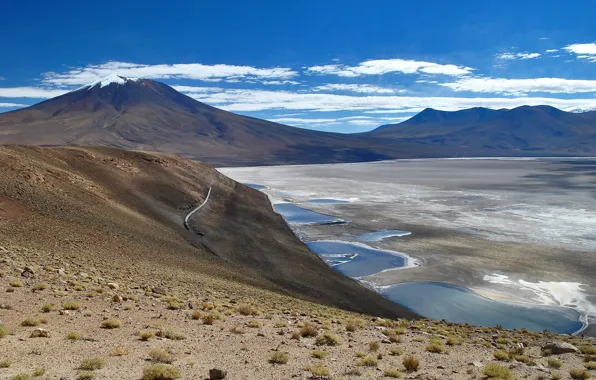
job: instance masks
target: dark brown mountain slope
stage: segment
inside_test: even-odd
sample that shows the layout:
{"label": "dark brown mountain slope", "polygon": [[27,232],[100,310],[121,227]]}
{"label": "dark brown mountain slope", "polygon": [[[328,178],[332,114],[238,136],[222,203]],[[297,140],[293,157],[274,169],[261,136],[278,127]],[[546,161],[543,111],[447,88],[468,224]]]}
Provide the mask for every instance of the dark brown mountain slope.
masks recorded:
{"label": "dark brown mountain slope", "polygon": [[100,82],[20,110],[0,114],[0,144],[103,146],[173,153],[206,161],[213,164],[265,164],[339,162],[362,161],[415,156],[420,157],[435,155],[435,150],[418,143],[380,140],[372,137],[327,133],[291,127],[267,121],[230,113],[199,102],[162,83],[146,79],[133,80],[115,76]]}
{"label": "dark brown mountain slope", "polygon": [[[275,213],[265,195],[225,177],[208,165],[173,156],[124,151],[110,148],[49,148],[6,146],[0,148],[0,240],[4,246],[12,245],[59,253],[101,269],[108,273],[121,273],[132,267],[152,273],[149,280],[167,288],[170,281],[183,279],[190,286],[202,287],[215,283],[243,288],[246,293],[253,287],[287,294],[310,301],[378,315],[411,317],[413,314],[331,269],[294,236],[281,217]],[[190,224],[205,236],[187,231],[182,222],[188,210],[203,200],[212,185],[211,196],[205,207],[194,216]]]}
{"label": "dark brown mountain slope", "polygon": [[492,110],[484,108],[475,108],[452,112],[427,109],[408,120],[399,124],[383,126],[363,135],[387,139],[406,139],[417,142],[453,148],[453,153],[459,148],[482,152],[482,155],[506,154],[529,155],[596,155],[596,112],[573,113],[564,111],[548,106],[523,106],[514,109]]}

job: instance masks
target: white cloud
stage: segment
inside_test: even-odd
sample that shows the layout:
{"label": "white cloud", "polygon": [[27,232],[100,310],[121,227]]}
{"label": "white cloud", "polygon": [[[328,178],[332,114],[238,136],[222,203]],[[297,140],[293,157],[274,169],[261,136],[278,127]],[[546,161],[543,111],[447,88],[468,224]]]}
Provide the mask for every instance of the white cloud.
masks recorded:
{"label": "white cloud", "polygon": [[189,79],[208,81],[238,81],[242,79],[288,79],[299,74],[290,68],[277,67],[267,68],[258,68],[250,66],[242,66],[222,64],[206,65],[198,63],[184,64],[162,64],[152,65],[112,61],[98,65],[89,65],[85,67],[72,69],[64,73],[49,72],[44,74],[44,83],[59,86],[83,85],[111,74],[115,74],[127,77],[162,79],[166,78]]}
{"label": "white cloud", "polygon": [[324,126],[342,124],[348,124],[360,126],[378,126],[383,124],[398,123],[409,118],[410,117],[379,117],[357,116],[348,116],[350,117],[328,118],[292,118],[288,117],[268,118],[269,121],[295,126]]}
{"label": "white cloud", "polygon": [[558,49],[548,49],[544,52],[549,53],[555,53],[559,51]]}
{"label": "white cloud", "polygon": [[29,106],[25,104],[9,103],[1,103],[0,101],[0,108],[20,107],[26,107]]}
{"label": "white cloud", "polygon": [[314,66],[307,68],[307,73],[325,75],[335,75],[345,77],[357,77],[365,75],[380,75],[388,73],[421,74],[419,73],[432,74],[439,74],[453,76],[457,76],[469,74],[474,70],[469,67],[459,66],[451,64],[441,64],[430,62],[399,59],[387,59],[385,60],[370,60],[362,62],[356,66],[351,66],[336,64],[318,66]]}
{"label": "white cloud", "polygon": [[63,94],[68,91],[57,89],[50,89],[30,87],[14,87],[12,88],[0,88],[0,98],[50,98],[58,96]]}
{"label": "white cloud", "polygon": [[453,89],[455,91],[464,91],[513,95],[519,95],[531,92],[560,93],[585,93],[596,92],[596,80],[575,80],[559,78],[508,79],[501,78],[464,78],[458,81],[447,83],[440,83],[439,85]]}
{"label": "white cloud", "polygon": [[571,44],[563,48],[564,50],[580,55],[596,55],[596,43],[584,43],[582,44]]}
{"label": "white cloud", "polygon": [[300,82],[291,80],[265,80],[267,81],[263,81],[260,83],[267,85],[282,85],[287,84],[296,85],[300,84]]}
{"label": "white cloud", "polygon": [[314,91],[347,91],[361,93],[383,93],[387,94],[399,92],[405,92],[405,90],[398,90],[367,84],[325,84],[313,88]]}
{"label": "white cloud", "polygon": [[526,105],[550,105],[565,110],[571,110],[577,108],[590,109],[596,107],[596,99],[566,99],[543,97],[518,97],[514,98],[494,97],[479,97],[475,98],[461,97],[422,97],[388,95],[382,96],[355,96],[319,93],[303,93],[284,91],[276,91],[237,89],[226,89],[216,93],[206,93],[201,90],[184,91],[186,94],[202,102],[233,112],[245,112],[271,110],[307,111],[316,112],[343,111],[347,110],[368,112],[377,111],[385,113],[407,113],[418,112],[427,107],[451,111],[473,107],[504,108],[511,108]]}
{"label": "white cloud", "polygon": [[497,54],[497,58],[503,60],[518,60],[516,59],[524,60],[537,58],[541,56],[541,54],[539,53],[503,53],[498,55]]}

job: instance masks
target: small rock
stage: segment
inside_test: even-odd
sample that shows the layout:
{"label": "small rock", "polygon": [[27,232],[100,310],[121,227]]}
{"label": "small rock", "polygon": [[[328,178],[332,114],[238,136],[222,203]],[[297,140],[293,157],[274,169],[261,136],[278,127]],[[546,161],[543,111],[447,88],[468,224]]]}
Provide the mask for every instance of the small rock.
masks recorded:
{"label": "small rock", "polygon": [[382,339],[381,343],[387,344],[391,344],[391,341],[388,339]]}
{"label": "small rock", "polygon": [[57,274],[60,276],[65,276],[65,270],[61,268],[57,270]]}
{"label": "small rock", "polygon": [[41,337],[45,338],[49,338],[50,336],[50,331],[42,328],[37,328],[31,333],[30,337],[33,338]]}
{"label": "small rock", "polygon": [[25,278],[34,277],[35,275],[35,273],[32,267],[25,267],[21,274],[22,277],[27,277]]}
{"label": "small rock", "polygon": [[113,301],[114,302],[121,303],[123,300],[121,296],[117,294],[115,294],[112,299]]}
{"label": "small rock", "polygon": [[580,352],[578,348],[573,345],[569,343],[563,342],[551,342],[542,347],[542,350],[550,350],[552,354],[576,353]]}
{"label": "small rock", "polygon": [[119,285],[116,283],[110,282],[112,283],[107,283],[107,285],[110,289],[114,290],[118,290],[119,289]]}
{"label": "small rock", "polygon": [[59,315],[66,315],[66,316],[70,315],[70,312],[67,310],[60,310],[59,313]]}
{"label": "small rock", "polygon": [[222,369],[215,368],[209,370],[209,379],[214,380],[223,379],[227,376],[227,372],[226,371]]}
{"label": "small rock", "polygon": [[153,289],[152,287],[152,292],[156,294],[165,295],[166,295],[166,290],[160,287],[154,287]]}
{"label": "small rock", "polygon": [[258,335],[256,336],[261,337],[265,337],[264,333],[260,332],[256,334]]}

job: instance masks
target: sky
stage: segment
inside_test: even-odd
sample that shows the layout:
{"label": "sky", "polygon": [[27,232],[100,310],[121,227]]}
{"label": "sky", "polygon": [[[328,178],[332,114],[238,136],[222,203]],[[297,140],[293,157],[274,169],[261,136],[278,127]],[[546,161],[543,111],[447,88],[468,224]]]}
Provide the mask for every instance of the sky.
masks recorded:
{"label": "sky", "polygon": [[64,0],[57,2],[23,0],[3,3],[0,16],[0,112],[16,110],[65,93],[110,74],[159,80],[204,103],[233,112],[303,128],[344,133],[364,132],[382,125],[401,122],[428,107],[451,111],[472,107],[511,108],[523,105],[547,104],[574,112],[596,109],[596,28],[593,21],[596,5],[593,0],[560,1],[510,0],[492,1],[391,1],[367,0],[237,1],[233,0],[156,2],[151,0],[103,1],[99,3]]}

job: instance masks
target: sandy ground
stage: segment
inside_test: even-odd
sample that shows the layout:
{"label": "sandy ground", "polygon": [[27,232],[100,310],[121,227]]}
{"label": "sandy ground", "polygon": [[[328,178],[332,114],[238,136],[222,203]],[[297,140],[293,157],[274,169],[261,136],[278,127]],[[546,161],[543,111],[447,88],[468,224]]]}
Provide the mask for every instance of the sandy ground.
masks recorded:
{"label": "sandy ground", "polygon": [[410,281],[437,281],[470,288],[489,298],[571,306],[592,318],[596,317],[594,298],[596,294],[596,215],[596,160],[550,159],[490,160],[408,160],[371,163],[220,169],[223,173],[239,181],[266,185],[268,193],[275,199],[285,198],[298,202],[316,198],[331,198],[351,200],[349,205],[322,205],[304,204],[307,208],[337,216],[352,221],[347,225],[297,227],[297,231],[305,240],[332,239],[354,240],[353,235],[386,229],[397,229],[413,232],[409,236],[386,239],[371,245],[403,252],[418,259],[422,265],[416,268],[378,274],[366,279],[380,285]]}

